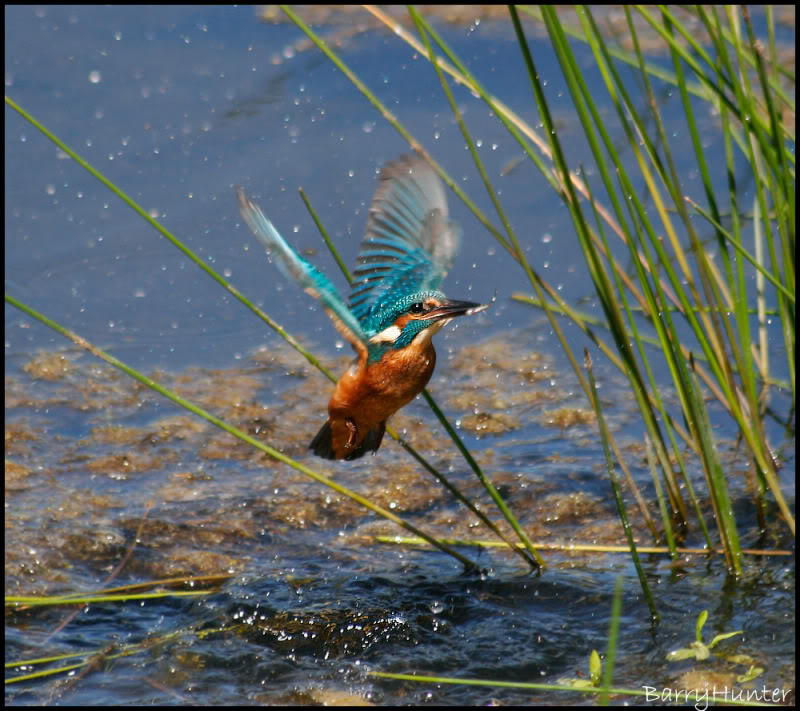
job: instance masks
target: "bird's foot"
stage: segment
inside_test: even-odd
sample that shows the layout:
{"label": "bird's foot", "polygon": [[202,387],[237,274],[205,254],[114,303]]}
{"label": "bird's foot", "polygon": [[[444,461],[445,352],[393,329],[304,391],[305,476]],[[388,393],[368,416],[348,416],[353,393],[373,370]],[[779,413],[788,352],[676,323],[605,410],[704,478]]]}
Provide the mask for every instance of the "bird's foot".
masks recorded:
{"label": "bird's foot", "polygon": [[347,443],[345,444],[345,448],[348,449],[354,446],[357,440],[358,436],[358,428],[355,422],[352,418],[347,418],[345,422],[350,434]]}

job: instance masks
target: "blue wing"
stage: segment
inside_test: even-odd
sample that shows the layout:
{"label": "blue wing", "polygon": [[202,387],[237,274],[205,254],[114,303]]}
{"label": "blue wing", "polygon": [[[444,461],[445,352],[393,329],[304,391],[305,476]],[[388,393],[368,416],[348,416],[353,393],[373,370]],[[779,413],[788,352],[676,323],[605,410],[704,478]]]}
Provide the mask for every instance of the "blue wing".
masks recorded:
{"label": "blue wing", "polygon": [[399,296],[438,289],[451,265],[460,241],[460,231],[449,218],[445,190],[438,176],[424,159],[416,155],[406,155],[385,165],[380,175],[380,182],[371,205],[365,237],[361,244],[354,276],[354,284],[350,299],[350,309],[366,332],[375,331],[382,309]]}
{"label": "blue wing", "polygon": [[257,205],[251,201],[240,186],[235,186],[241,215],[253,233],[271,254],[283,274],[289,279],[295,281],[308,293],[321,301],[340,333],[350,341],[359,353],[367,347],[368,339],[359,322],[347,306],[335,286],[325,275],[297,253],[283,238]]}

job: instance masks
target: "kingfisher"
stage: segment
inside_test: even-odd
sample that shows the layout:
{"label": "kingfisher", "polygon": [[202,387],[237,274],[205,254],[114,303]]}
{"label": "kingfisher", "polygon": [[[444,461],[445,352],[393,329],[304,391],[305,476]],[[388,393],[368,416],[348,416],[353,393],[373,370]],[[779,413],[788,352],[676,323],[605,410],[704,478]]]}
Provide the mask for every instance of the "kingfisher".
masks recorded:
{"label": "kingfisher", "polygon": [[338,381],[328,406],[328,419],[308,446],[315,454],[325,459],[354,460],[379,449],[388,418],[415,398],[430,380],[437,360],[431,337],[456,316],[476,314],[489,305],[448,299],[439,289],[453,261],[460,242],[460,228],[449,218],[445,188],[432,167],[420,155],[410,154],[384,164],[379,176],[379,183],[370,206],[365,236],[361,243],[348,306],[332,282],[288,244],[258,206],[249,199],[241,187],[236,187],[239,209],[244,220],[287,278],[295,281],[308,293],[320,301],[339,332],[352,344],[357,357]]}

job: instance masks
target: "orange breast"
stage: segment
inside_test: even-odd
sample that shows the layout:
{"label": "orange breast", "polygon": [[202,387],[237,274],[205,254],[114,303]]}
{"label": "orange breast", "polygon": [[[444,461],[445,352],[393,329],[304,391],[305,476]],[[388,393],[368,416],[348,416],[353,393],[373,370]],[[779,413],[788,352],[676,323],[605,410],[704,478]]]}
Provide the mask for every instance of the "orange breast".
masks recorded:
{"label": "orange breast", "polygon": [[330,420],[352,418],[359,428],[359,439],[372,427],[385,420],[400,408],[407,404],[425,387],[433,372],[436,360],[435,351],[429,340],[419,349],[413,344],[401,350],[388,350],[379,361],[369,364],[363,358],[340,378],[329,404]]}

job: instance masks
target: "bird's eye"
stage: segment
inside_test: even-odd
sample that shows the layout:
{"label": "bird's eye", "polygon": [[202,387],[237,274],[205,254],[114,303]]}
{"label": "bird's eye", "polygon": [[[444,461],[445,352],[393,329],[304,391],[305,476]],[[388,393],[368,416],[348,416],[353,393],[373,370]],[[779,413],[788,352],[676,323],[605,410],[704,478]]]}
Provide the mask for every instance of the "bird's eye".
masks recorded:
{"label": "bird's eye", "polygon": [[410,314],[419,314],[424,313],[425,309],[423,302],[419,302],[411,305],[408,310]]}

